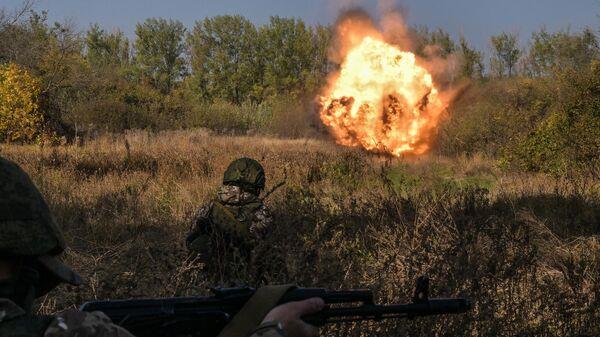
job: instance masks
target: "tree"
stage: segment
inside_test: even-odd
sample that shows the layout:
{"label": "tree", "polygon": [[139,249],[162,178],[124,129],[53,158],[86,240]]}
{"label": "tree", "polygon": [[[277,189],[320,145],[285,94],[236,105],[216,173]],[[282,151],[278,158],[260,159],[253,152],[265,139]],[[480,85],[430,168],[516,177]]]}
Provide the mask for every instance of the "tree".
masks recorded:
{"label": "tree", "polygon": [[113,33],[107,33],[96,24],[93,24],[88,31],[87,30],[85,41],[87,53],[86,57],[89,62],[94,66],[116,65],[123,66],[129,64],[129,42],[122,32],[118,30]]}
{"label": "tree", "polygon": [[514,72],[516,64],[519,59],[521,52],[518,47],[517,35],[513,34],[502,33],[502,34],[496,36],[492,36],[491,40],[494,54],[490,63],[491,70],[496,77],[512,76]]}
{"label": "tree", "polygon": [[461,76],[468,78],[472,78],[481,79],[483,76],[484,67],[483,62],[483,57],[482,53],[476,50],[471,48],[465,38],[461,36],[459,44],[459,54],[461,57]]}
{"label": "tree", "polygon": [[[262,27],[259,32],[259,41],[261,56],[264,62],[264,83],[267,95],[294,93],[314,90],[322,75],[319,69],[322,69],[323,41],[315,43],[317,39],[327,39],[325,32],[321,30],[320,35],[315,35],[314,30],[299,19],[289,18],[271,17],[269,24]],[[315,57],[320,54],[319,58]]]}
{"label": "tree", "polygon": [[36,69],[47,50],[49,42],[52,39],[51,32],[46,22],[47,16],[45,12],[38,13],[33,11],[29,12],[27,16],[19,11],[19,17],[11,16],[11,19],[3,19],[4,22],[0,23],[0,62],[6,63],[11,62],[16,63],[30,69]]}
{"label": "tree", "polygon": [[529,49],[523,63],[524,69],[527,74],[531,76],[547,76],[566,69],[570,69],[581,70],[587,68],[593,60],[598,59],[600,52],[598,40],[596,35],[590,28],[584,29],[580,34],[573,34],[568,31],[559,31],[555,33],[549,33],[544,27],[538,32],[534,32],[532,35]]}
{"label": "tree", "polygon": [[445,58],[456,50],[456,46],[449,34],[440,28],[432,32],[429,37],[429,44],[435,46],[439,47],[439,55]]}
{"label": "tree", "polygon": [[45,12],[38,13],[30,10],[26,15],[20,11],[19,17],[0,24],[0,62],[13,63],[28,71],[33,76],[39,79],[40,94],[39,109],[44,115],[44,126],[48,132],[55,131],[60,134],[64,134],[66,126],[63,122],[64,113],[71,108],[76,97],[82,93],[79,82],[88,78],[85,73],[81,73],[83,42],[78,31],[69,23],[55,23],[51,26],[47,22],[47,16]]}
{"label": "tree", "polygon": [[13,63],[8,64],[0,67],[0,138],[8,142],[21,141],[27,142],[34,141],[39,134],[41,133],[44,119],[39,109],[38,99],[41,91],[40,86],[40,81],[25,70]]}
{"label": "tree", "polygon": [[313,70],[313,75],[318,82],[314,86],[319,88],[323,85],[327,75],[331,70],[332,65],[329,60],[328,53],[333,36],[331,27],[327,26],[317,25],[314,31],[313,43],[314,47],[315,66]]}
{"label": "tree", "polygon": [[419,26],[413,29],[413,33],[416,37],[417,42],[416,53],[421,56],[425,57],[438,56],[444,58],[455,52],[457,48],[455,43],[447,32],[440,28],[431,32],[426,26]]}
{"label": "tree", "polygon": [[191,65],[193,73],[192,86],[204,99],[220,98],[238,104],[248,100],[256,101],[261,94],[261,75],[262,65],[257,53],[257,31],[254,25],[247,19],[239,15],[232,16],[228,15],[205,19],[196,23],[193,31],[187,38],[191,59]]}
{"label": "tree", "polygon": [[136,39],[134,44],[136,53],[135,60],[138,73],[145,79],[149,79],[153,86],[165,94],[170,92],[173,88],[175,84],[185,73],[186,66],[183,54],[185,48],[184,41],[185,28],[181,22],[170,20],[151,18],[140,24],[138,23],[135,30],[136,35]]}

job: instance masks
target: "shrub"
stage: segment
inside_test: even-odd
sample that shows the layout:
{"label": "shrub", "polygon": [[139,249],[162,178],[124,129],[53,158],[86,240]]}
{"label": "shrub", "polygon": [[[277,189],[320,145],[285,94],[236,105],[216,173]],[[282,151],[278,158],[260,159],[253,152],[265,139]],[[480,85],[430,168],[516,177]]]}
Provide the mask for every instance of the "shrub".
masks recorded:
{"label": "shrub", "polygon": [[8,64],[0,67],[0,138],[10,142],[20,141],[21,142],[28,142],[35,141],[42,131],[44,118],[39,110],[38,100],[41,91],[40,86],[40,81],[26,70],[13,63]]}
{"label": "shrub", "polygon": [[147,129],[154,130],[177,129],[182,126],[189,113],[189,104],[180,92],[176,90],[167,95],[162,94],[157,90],[145,84],[131,84],[118,80],[113,83],[101,85],[97,87],[89,88],[89,96],[79,100],[75,106],[73,114],[69,115],[69,122],[81,126],[87,130],[118,132],[133,129]]}
{"label": "shrub", "polygon": [[449,108],[450,117],[441,124],[436,146],[437,151],[447,155],[483,153],[493,156],[499,156],[505,147],[510,145],[518,136],[532,131],[543,117],[551,103],[552,99],[548,83],[543,79],[528,79],[516,78],[478,84],[474,84],[455,102]]}
{"label": "shrub", "polygon": [[503,160],[507,163],[515,164],[524,169],[548,172],[556,174],[563,174],[575,169],[579,169],[593,165],[600,160],[600,61],[596,61],[590,67],[590,72],[579,72],[569,71],[558,77],[559,87],[557,91],[556,99],[547,118],[540,123],[533,132],[522,137],[513,148],[506,148]]}
{"label": "shrub", "polygon": [[271,110],[265,105],[257,105],[246,103],[247,104],[237,105],[222,101],[218,101],[213,103],[200,103],[194,106],[187,122],[188,126],[193,128],[200,127],[211,129],[217,132],[226,133],[243,134],[259,130],[264,131],[271,115]]}
{"label": "shrub", "polygon": [[315,123],[316,114],[310,114],[313,102],[310,100],[303,100],[291,95],[281,95],[270,98],[265,102],[271,109],[271,118],[269,122],[269,131],[274,134],[285,137],[295,138],[307,136],[315,132],[313,126]]}

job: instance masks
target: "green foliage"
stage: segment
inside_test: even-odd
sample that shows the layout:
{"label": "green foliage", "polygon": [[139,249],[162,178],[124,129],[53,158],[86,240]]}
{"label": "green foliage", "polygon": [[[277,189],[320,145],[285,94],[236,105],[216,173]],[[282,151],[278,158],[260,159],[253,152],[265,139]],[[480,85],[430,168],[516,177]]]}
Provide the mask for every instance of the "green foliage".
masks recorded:
{"label": "green foliage", "polygon": [[415,49],[417,54],[423,57],[439,57],[446,58],[451,54],[457,51],[457,47],[455,43],[452,39],[449,33],[440,28],[431,31],[425,26],[419,26],[414,29],[413,30],[416,42],[416,46]]}
{"label": "green foliage", "polygon": [[310,136],[316,133],[314,125],[318,125],[317,116],[305,113],[315,108],[314,107],[314,101],[309,99],[303,100],[292,95],[281,95],[266,99],[263,104],[269,107],[271,111],[268,123],[268,131],[278,136],[296,138]]}
{"label": "green foliage", "polygon": [[264,85],[265,95],[270,96],[290,93],[292,94],[311,93],[320,88],[325,76],[326,52],[330,37],[329,31],[323,27],[314,28],[307,26],[301,19],[271,17],[269,24],[259,29],[259,38],[260,52],[264,68]]}
{"label": "green foliage", "polygon": [[68,121],[84,130],[89,130],[118,132],[131,129],[148,129],[153,130],[176,129],[184,126],[187,121],[190,108],[189,99],[179,90],[175,90],[169,95],[164,95],[152,86],[146,85],[135,85],[122,81],[117,81],[93,88],[88,88],[93,93],[98,94],[83,98],[75,104],[74,108],[78,113],[68,116]]}
{"label": "green foliage", "polygon": [[545,115],[553,99],[551,89],[545,80],[520,79],[500,80],[474,84],[453,103],[449,110],[450,117],[442,123],[438,134],[437,145],[439,152],[446,154],[454,154],[465,153],[471,155],[479,152],[497,156],[519,136],[531,132]]}
{"label": "green foliage", "polygon": [[125,66],[129,64],[130,60],[130,54],[129,41],[120,30],[113,33],[107,33],[96,24],[94,23],[86,33],[85,42],[87,50],[86,58],[93,67],[100,67],[110,65],[115,66]]}
{"label": "green foliage", "polygon": [[473,79],[479,79],[483,78],[484,65],[483,62],[483,57],[482,53],[470,47],[468,43],[465,38],[461,36],[458,50],[461,62],[460,75],[463,77]]}
{"label": "green foliage", "polygon": [[523,169],[563,174],[579,169],[596,165],[600,162],[600,61],[594,61],[586,71],[581,72],[569,71],[560,75],[557,95],[548,115],[535,129],[531,134],[524,135],[515,148],[505,149],[504,161],[519,165]]}
{"label": "green foliage", "polygon": [[184,40],[185,28],[181,22],[159,18],[150,18],[145,21],[136,25],[136,39],[134,43],[136,54],[136,69],[143,79],[149,80],[152,85],[163,93],[169,93],[174,87],[177,81],[184,75],[185,69],[185,63],[182,55],[185,49]]}
{"label": "green foliage", "polygon": [[527,170],[549,172],[561,175],[576,170],[593,168],[600,159],[600,95],[598,89],[600,85],[599,61],[594,61],[587,70],[581,71],[571,70],[555,74],[554,78],[518,79],[489,82],[471,86],[450,108],[450,118],[441,124],[437,145],[439,151],[446,154],[456,154],[460,153],[473,154],[480,152],[499,157],[503,166]]}
{"label": "green foliage", "polygon": [[494,54],[490,61],[491,70],[493,75],[500,78],[505,76],[512,77],[515,73],[517,63],[521,55],[521,52],[518,46],[518,35],[503,33],[499,35],[490,37],[493,48]]}
{"label": "green foliage", "polygon": [[257,30],[249,20],[239,15],[234,16],[217,16],[196,22],[193,31],[187,38],[191,56],[193,90],[197,92],[199,96],[205,99],[220,99],[239,104],[249,100],[257,103],[261,96],[261,72],[262,60],[259,56],[259,46],[257,42]]}
{"label": "green foliage", "polygon": [[[26,8],[11,17],[0,15],[0,62],[16,64],[39,80],[40,96],[37,107],[49,132],[68,137],[92,135],[97,131],[121,132],[133,128],[156,130],[187,128],[208,128],[214,131],[230,133],[261,133],[292,137],[305,137],[319,133],[319,119],[314,115],[314,97],[335,65],[328,61],[328,49],[332,41],[331,26],[310,26],[296,18],[272,17],[268,23],[259,26],[238,15],[219,16],[198,21],[188,35],[182,22],[157,18],[137,24],[135,40],[130,41],[120,31],[108,32],[94,24],[83,35],[67,24],[48,24],[46,13],[31,12]],[[583,85],[583,79],[599,56],[598,37],[590,28],[574,33],[567,30],[551,33],[543,29],[533,34],[527,50],[520,52],[517,35],[504,33],[492,38],[493,52],[489,74],[484,73],[483,55],[462,38],[456,44],[447,32],[419,27],[408,32],[417,38],[413,47],[417,53],[431,60],[446,58],[451,66],[437,72],[435,81],[440,89],[460,78],[474,79],[449,108],[449,116],[439,128],[436,149],[445,154],[475,154],[480,152],[500,159],[506,166],[563,173],[572,162],[589,163],[596,159],[594,138],[596,134],[595,103],[593,85]]]}
{"label": "green foliage", "polygon": [[259,130],[265,130],[270,119],[271,111],[265,104],[258,105],[247,103],[240,105],[236,105],[228,102],[220,101],[212,103],[202,103],[194,107],[188,120],[188,126],[193,128],[202,127],[217,131],[221,133],[240,134],[256,132]]}
{"label": "green foliage", "polygon": [[280,95],[297,95],[314,92],[320,88],[327,73],[327,50],[331,35],[328,28],[320,26],[314,28],[306,25],[302,20],[272,17],[269,23],[257,28],[247,19],[240,16],[219,16],[196,22],[194,29],[187,39],[191,54],[192,75],[191,88],[203,99],[208,101],[218,99],[240,104],[245,102],[260,103],[268,98]]}
{"label": "green foliage", "polygon": [[531,38],[529,50],[524,59],[524,73],[531,76],[547,76],[571,68],[580,71],[586,71],[593,60],[597,59],[600,55],[600,49],[597,37],[591,29],[587,28],[580,33],[571,33],[568,31],[560,31],[553,33],[549,33],[544,27],[538,32],[534,32]]}

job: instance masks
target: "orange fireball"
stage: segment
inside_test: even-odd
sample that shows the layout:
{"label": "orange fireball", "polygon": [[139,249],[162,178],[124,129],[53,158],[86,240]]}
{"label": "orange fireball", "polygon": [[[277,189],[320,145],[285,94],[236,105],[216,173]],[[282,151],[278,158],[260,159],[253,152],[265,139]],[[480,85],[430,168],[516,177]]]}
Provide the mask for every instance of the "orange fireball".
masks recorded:
{"label": "orange fireball", "polygon": [[403,51],[377,37],[366,36],[350,47],[341,64],[340,69],[320,100],[322,107],[320,113],[321,120],[328,128],[338,143],[347,146],[360,146],[368,150],[387,153],[397,156],[404,154],[422,154],[428,150],[430,137],[445,107],[433,82],[431,74],[424,68],[418,65],[415,54]]}

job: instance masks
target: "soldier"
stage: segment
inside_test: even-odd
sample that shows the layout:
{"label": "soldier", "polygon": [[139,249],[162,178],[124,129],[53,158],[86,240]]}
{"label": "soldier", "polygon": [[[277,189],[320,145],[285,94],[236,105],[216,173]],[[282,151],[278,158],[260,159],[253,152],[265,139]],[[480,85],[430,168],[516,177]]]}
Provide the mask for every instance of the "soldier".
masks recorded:
{"label": "soldier", "polygon": [[[112,323],[108,317],[100,312],[87,313],[76,310],[69,310],[54,316],[35,315],[31,312],[34,299],[45,294],[61,283],[76,285],[82,284],[82,278],[61,261],[59,257],[66,247],[62,234],[54,220],[45,201],[26,173],[13,162],[0,158],[0,336],[37,337],[133,337],[130,333],[121,327]],[[321,310],[324,305],[321,299],[314,298],[305,301],[288,303],[277,307],[270,311],[251,337],[302,337],[317,336],[318,332],[316,328],[303,322],[300,316]]]}
{"label": "soldier", "polygon": [[223,185],[218,192],[216,200],[198,210],[190,233],[187,237],[187,246],[190,252],[206,256],[217,254],[221,255],[231,253],[247,259],[256,242],[264,237],[272,222],[271,216],[259,196],[265,186],[265,175],[263,167],[255,160],[248,158],[241,158],[232,162],[224,173]]}

